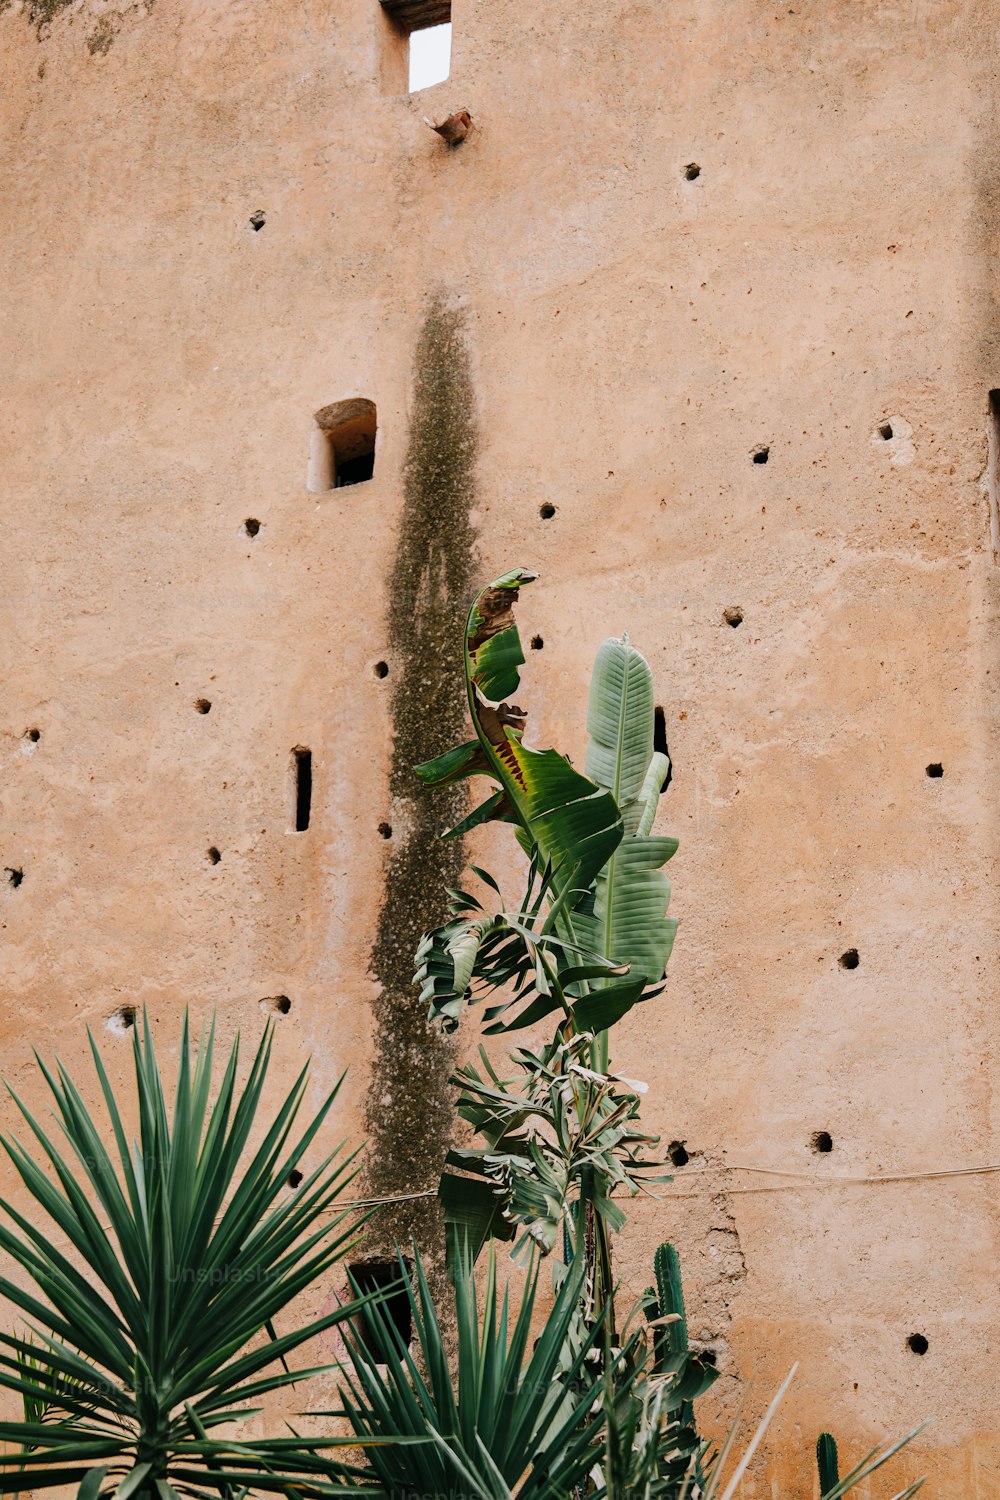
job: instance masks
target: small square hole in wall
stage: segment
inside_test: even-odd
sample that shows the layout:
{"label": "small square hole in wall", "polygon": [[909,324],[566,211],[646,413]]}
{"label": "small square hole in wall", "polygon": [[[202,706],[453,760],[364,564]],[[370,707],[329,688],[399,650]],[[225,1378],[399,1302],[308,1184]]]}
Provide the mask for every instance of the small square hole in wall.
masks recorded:
{"label": "small square hole in wall", "polygon": [[319,493],[371,480],[374,470],[377,419],[375,403],[364,398],[353,398],[326,406],[315,412],[311,432],[307,484],[310,492]]}
{"label": "small square hole in wall", "polygon": [[387,1259],[367,1259],[349,1266],[350,1279],[358,1295],[374,1295],[381,1298],[371,1320],[365,1311],[358,1312],[353,1321],[359,1341],[369,1356],[377,1360],[386,1350],[386,1344],[371,1324],[382,1319],[406,1347],[412,1340],[412,1306],[406,1283],[413,1268],[410,1260]]}
{"label": "small square hole in wall", "polygon": [[452,29],[451,0],[381,0],[381,9],[387,26],[384,36],[382,78],[385,93],[417,92],[445,81],[450,73]]}

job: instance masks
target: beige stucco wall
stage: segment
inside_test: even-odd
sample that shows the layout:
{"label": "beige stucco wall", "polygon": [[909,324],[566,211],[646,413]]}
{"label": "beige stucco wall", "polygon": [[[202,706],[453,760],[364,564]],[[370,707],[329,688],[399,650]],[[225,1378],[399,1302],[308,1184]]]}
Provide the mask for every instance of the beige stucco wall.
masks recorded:
{"label": "beige stucco wall", "polygon": [[[167,1054],[184,1005],[256,1037],[264,996],[291,998],[278,1026],[279,1075],[314,1054],[317,1093],[350,1064],[337,1125],[378,1145],[368,1178],[375,1190],[433,1185],[447,1121],[447,1049],[427,1044],[404,983],[414,933],[437,913],[445,807],[417,799],[405,768],[414,746],[445,747],[457,724],[445,644],[467,588],[514,564],[542,573],[520,606],[523,635],[544,637],[525,679],[530,741],[582,754],[584,687],[597,643],[624,627],[652,662],[674,767],[660,822],[682,840],[671,870],[680,929],[665,997],[621,1025],[615,1059],[650,1082],[646,1122],[692,1152],[664,1204],[635,1206],[617,1258],[626,1286],[640,1290],[660,1238],[682,1246],[693,1332],[717,1348],[719,1420],[751,1377],[758,1409],[796,1358],[801,1370],[745,1496],[812,1496],[811,1443],[829,1425],[849,1453],[934,1418],[893,1478],[928,1474],[941,1500],[999,1495],[997,1184],[991,1175],[837,1188],[833,1179],[973,1166],[1000,1159],[997,1136],[996,589],[985,488],[987,391],[999,385],[996,5],[979,0],[728,0],[456,1],[452,79],[424,95],[393,94],[392,39],[375,0],[79,0],[38,28],[16,1],[1,13],[0,517],[0,864],[24,875],[0,886],[3,1071],[32,1095],[36,1043],[82,1070],[88,1021],[127,1065],[127,1044],[102,1027],[119,1006],[147,1004]],[[350,395],[378,403],[377,468],[367,484],[316,496],[305,489],[312,413]],[[307,833],[290,833],[289,754],[297,744],[313,750],[313,817]],[[476,130],[452,152],[420,120],[465,106]],[[816,1186],[721,1169],[725,1163],[812,1174]],[[809,1150],[816,1130],[832,1133],[829,1155]],[[429,1223],[401,1212],[391,1232]]]}

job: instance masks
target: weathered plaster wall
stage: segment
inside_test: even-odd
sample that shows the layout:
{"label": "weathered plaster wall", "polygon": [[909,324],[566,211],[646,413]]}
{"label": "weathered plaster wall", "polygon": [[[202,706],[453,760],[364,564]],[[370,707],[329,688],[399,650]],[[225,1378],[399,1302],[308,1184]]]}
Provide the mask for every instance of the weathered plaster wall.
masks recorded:
{"label": "weathered plaster wall", "polygon": [[[284,1074],[313,1052],[317,1094],[350,1063],[336,1125],[379,1146],[368,1180],[387,1189],[431,1168],[448,1054],[428,1047],[404,986],[406,946],[433,906],[444,858],[429,842],[449,810],[415,803],[404,764],[454,734],[453,668],[435,652],[471,581],[518,563],[542,572],[520,609],[524,633],[544,638],[522,695],[534,739],[581,753],[584,685],[598,641],[626,626],[653,663],[675,768],[661,822],[683,840],[672,870],[680,929],[665,998],[622,1026],[618,1062],[651,1082],[647,1121],[692,1153],[667,1204],[636,1206],[618,1263],[630,1286],[644,1286],[653,1246],[668,1234],[683,1248],[694,1330],[718,1349],[720,1416],[749,1377],[760,1406],[794,1358],[801,1372],[746,1496],[812,1494],[807,1450],[823,1425],[853,1451],[932,1416],[934,1423],[893,1475],[929,1473],[937,1497],[999,1495],[997,1189],[991,1176],[807,1189],[718,1167],[742,1163],[832,1178],[952,1168],[997,1160],[996,632],[996,593],[984,485],[986,392],[999,384],[996,5],[978,0],[724,0],[551,0],[542,8],[456,0],[452,80],[415,99],[387,91],[398,63],[376,0],[163,0],[131,5],[79,0],[37,25],[16,1],[0,14],[2,588],[1,865],[24,873],[0,888],[4,1072],[24,1085],[37,1042],[82,1068],[85,1025],[145,1002],[168,1052],[183,1005],[256,1035],[262,997],[288,995],[277,1041]],[[315,497],[305,490],[311,414],[355,394],[378,402],[376,474],[367,484]],[[313,814],[307,833],[290,833],[289,755],[296,744],[313,750]],[[467,106],[477,129],[450,152],[419,118]]]}

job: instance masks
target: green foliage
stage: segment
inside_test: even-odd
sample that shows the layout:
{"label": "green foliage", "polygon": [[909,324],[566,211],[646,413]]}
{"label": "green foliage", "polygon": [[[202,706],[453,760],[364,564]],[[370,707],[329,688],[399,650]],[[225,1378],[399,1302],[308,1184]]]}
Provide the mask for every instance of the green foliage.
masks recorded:
{"label": "green foliage", "polygon": [[[551,1023],[555,1033],[542,1047],[514,1051],[514,1076],[501,1077],[484,1053],[455,1073],[459,1111],[483,1144],[450,1152],[440,1187],[458,1296],[470,1295],[465,1259],[493,1237],[516,1238],[514,1257],[563,1245],[567,1264],[561,1297],[572,1286],[577,1303],[559,1335],[571,1360],[585,1344],[602,1369],[603,1433],[588,1460],[588,1494],[623,1500],[732,1500],[789,1382],[783,1386],[730,1474],[737,1427],[710,1461],[694,1427],[693,1401],[717,1378],[713,1368],[689,1349],[678,1256],[668,1243],[658,1249],[645,1309],[653,1330],[651,1362],[635,1339],[616,1352],[610,1232],[623,1226],[624,1214],[611,1194],[659,1180],[645,1149],[656,1144],[638,1125],[638,1085],[610,1071],[607,1032],[630,1009],[659,995],[677,924],[666,915],[671,889],[662,869],[677,849],[676,840],[651,833],[669,762],[654,749],[655,710],[650,670],[626,638],[607,640],[598,652],[589,697],[585,775],[553,750],[531,751],[524,746],[525,714],[512,702],[524,657],[513,613],[519,589],[536,575],[515,569],[481,591],[469,612],[465,641],[466,688],[475,738],[415,769],[427,787],[442,787],[482,774],[494,783],[488,797],[452,830],[451,837],[490,821],[508,822],[529,859],[527,889],[520,901],[506,901],[494,876],[475,865],[472,870],[499,901],[452,888],[448,921],[420,940],[415,980],[432,1017],[456,1031],[466,1006],[484,1001],[484,1030],[496,1034]],[[441,1364],[440,1389],[429,1398],[414,1366],[400,1345],[388,1373],[396,1410],[378,1403],[381,1388],[362,1354],[352,1419],[358,1433],[387,1431],[405,1408],[415,1425],[405,1428],[414,1442],[426,1414],[454,1470],[392,1471],[381,1449],[370,1460],[393,1494],[410,1491],[510,1496],[513,1482],[490,1460],[494,1413],[484,1414],[479,1389],[471,1393],[460,1458],[453,1449],[461,1413],[446,1409],[443,1355],[432,1351]],[[824,1497],[834,1500],[898,1450],[875,1451]],[[426,1362],[431,1312],[421,1281],[421,1351]],[[481,1368],[476,1348],[467,1335],[459,1350],[459,1367]],[[568,1470],[548,1493],[582,1492]]]}
{"label": "green foliage", "polygon": [[629,968],[633,977],[642,977],[645,986],[658,984],[664,973],[676,931],[676,921],[665,916],[670,896],[670,884],[660,870],[677,850],[677,839],[649,836],[660,793],[669,765],[666,756],[654,751],[654,713],[652,679],[648,665],[625,637],[606,641],[598,651],[591,682],[587,722],[589,735],[586,769],[595,782],[611,791],[622,813],[624,836],[573,913],[574,934],[586,948]]}
{"label": "green foliage", "polygon": [[717,1372],[708,1361],[690,1353],[679,1257],[675,1247],[664,1241],[654,1254],[655,1289],[648,1289],[645,1296],[645,1310],[654,1332],[653,1351],[654,1369],[659,1376],[673,1374],[680,1377],[677,1389],[684,1393],[677,1410],[677,1428],[668,1454],[660,1453],[659,1470],[661,1477],[678,1485],[692,1475],[697,1483],[704,1482],[701,1463],[705,1446],[699,1438],[695,1425],[693,1401],[717,1380]]}
{"label": "green foliage", "polygon": [[585,1177],[600,1185],[593,1200],[604,1221],[618,1229],[625,1217],[609,1194],[618,1187],[634,1194],[647,1183],[665,1181],[657,1161],[645,1158],[643,1149],[656,1141],[638,1127],[639,1098],[636,1084],[618,1075],[596,1073],[589,1065],[590,1035],[579,1034],[538,1054],[519,1048],[511,1057],[521,1076],[502,1080],[480,1048],[481,1072],[472,1062],[455,1073],[461,1087],[457,1110],[488,1143],[485,1149],[450,1151],[447,1164],[484,1175],[504,1206],[504,1218],[524,1232],[515,1247],[516,1255],[535,1243],[547,1255],[556,1245],[560,1231],[570,1220],[570,1204],[579,1196]]}
{"label": "green foliage", "polygon": [[[526,893],[519,908],[489,914],[477,897],[461,890],[449,890],[452,920],[423,936],[415,957],[419,968],[414,976],[432,1019],[440,1020],[448,1033],[456,1030],[466,1003],[505,991],[505,997],[484,1011],[485,1033],[493,1034],[531,1027],[555,1012],[581,1031],[612,1024],[640,998],[646,981],[641,977],[611,984],[628,973],[628,967],[590,951],[552,931],[556,918],[542,907],[552,888],[547,876],[539,877],[536,863],[531,862]],[[473,865],[473,872],[500,895],[499,887],[489,873]],[[589,992],[591,980],[607,980],[608,987],[595,994]]]}
{"label": "green foliage", "polygon": [[38,1062],[55,1104],[61,1138],[50,1137],[21,1100],[14,1096],[42,1160],[11,1136],[0,1140],[32,1203],[34,1218],[0,1199],[9,1227],[0,1226],[0,1248],[21,1269],[21,1278],[0,1277],[0,1292],[31,1321],[32,1336],[0,1334],[0,1385],[23,1399],[24,1421],[0,1423],[0,1492],[79,1484],[82,1500],[94,1500],[117,1487],[118,1500],[172,1500],[175,1495],[231,1494],[246,1486],[278,1492],[317,1469],[316,1460],[282,1438],[233,1443],[210,1433],[254,1412],[257,1399],[307,1373],[289,1368],[285,1357],[352,1309],[338,1311],[277,1337],[272,1323],[294,1297],[324,1274],[349,1246],[354,1235],[333,1205],[349,1177],[349,1159],[324,1158],[291,1196],[286,1179],[313,1143],[337,1094],[335,1089],[300,1135],[292,1134],[308,1081],[303,1070],[257,1146],[250,1146],[272,1046],[267,1030],[242,1088],[237,1087],[238,1043],[233,1046],[211,1106],[213,1034],[204,1035],[192,1070],[187,1023],[183,1030],[171,1121],[147,1021],[133,1044],[138,1140],[131,1141],[98,1049],[91,1038],[93,1060],[114,1143],[111,1151],[64,1067]]}
{"label": "green foliage", "polygon": [[655,1342],[657,1361],[688,1350],[688,1329],[683,1294],[678,1253],[670,1243],[664,1241],[654,1254],[654,1274],[656,1282],[654,1319],[660,1322]]}
{"label": "green foliage", "polygon": [[838,1452],[836,1443],[831,1433],[823,1432],[817,1440],[817,1462],[821,1497],[825,1497],[839,1482]]}
{"label": "green foliage", "polygon": [[550,1500],[582,1493],[595,1500],[643,1495],[652,1500],[680,1500],[689,1494],[699,1448],[683,1430],[681,1413],[714,1381],[716,1372],[688,1352],[652,1361],[646,1339],[637,1333],[613,1347],[605,1316],[586,1326],[580,1320],[582,1261],[568,1271],[529,1354],[531,1328],[536,1321],[537,1263],[524,1289],[516,1316],[510,1311],[509,1290],[498,1295],[495,1255],[490,1253],[483,1295],[478,1298],[472,1259],[467,1251],[457,1257],[453,1289],[456,1335],[453,1359],[418,1255],[413,1282],[400,1258],[400,1279],[408,1288],[416,1347],[409,1348],[382,1309],[367,1313],[367,1338],[356,1329],[345,1330],[354,1368],[346,1373],[342,1413],[365,1448],[367,1467],[354,1473],[361,1484],[379,1485],[390,1500],[421,1494],[456,1500],[475,1495],[494,1500]]}
{"label": "green foliage", "polygon": [[[558,1242],[560,1226],[570,1225],[579,1239],[585,1211],[594,1216],[598,1240],[624,1219],[610,1198],[614,1188],[638,1189],[640,1176],[663,1165],[636,1152],[656,1142],[638,1129],[636,1090],[608,1071],[606,1032],[635,1005],[658,995],[676,924],[665,916],[670,890],[661,868],[677,848],[676,840],[649,835],[668,761],[653,750],[654,709],[650,668],[627,639],[607,641],[598,654],[589,702],[587,775],[582,775],[554,750],[534,751],[523,746],[524,714],[513,703],[495,701],[516,692],[524,657],[513,612],[519,589],[536,575],[515,569],[481,591],[468,614],[465,647],[467,695],[476,738],[416,769],[426,786],[442,786],[481,773],[495,782],[491,794],[454,832],[491,820],[509,821],[529,859],[528,886],[520,902],[506,904],[494,876],[474,865],[474,873],[500,898],[498,911],[465,890],[451,890],[449,920],[424,936],[417,951],[415,980],[432,1016],[453,1032],[467,1004],[493,999],[483,1012],[486,1033],[508,1032],[552,1020],[556,1035],[541,1051],[514,1054],[521,1077],[502,1082],[491,1069],[464,1068],[453,1080],[462,1088],[458,1109],[486,1138],[488,1147],[453,1153],[445,1176],[442,1196],[450,1223],[457,1212],[475,1248],[498,1219],[479,1178],[492,1183],[506,1220],[523,1228],[517,1251],[532,1241],[548,1253]],[[613,1294],[604,1274],[598,1299]]]}
{"label": "green foliage", "polygon": [[[517,824],[523,846],[535,855],[539,868],[547,869],[556,894],[587,890],[623,836],[623,824],[614,796],[576,770],[555,750],[533,751],[523,745],[524,715],[517,707],[500,700],[516,692],[524,657],[513,612],[519,589],[537,576],[525,570],[514,570],[482,590],[471,607],[466,627],[465,656],[468,704],[477,739],[415,769],[426,786],[438,786],[472,775],[485,774],[497,783],[488,816]],[[485,804],[478,812],[486,819]]]}
{"label": "green foliage", "polygon": [[590,1362],[601,1332],[597,1326],[583,1339],[567,1367],[564,1361],[580,1294],[580,1271],[566,1279],[534,1340],[532,1335],[538,1285],[537,1268],[524,1287],[516,1314],[511,1310],[508,1290],[498,1293],[495,1258],[491,1253],[480,1300],[469,1255],[458,1255],[453,1285],[456,1340],[452,1372],[448,1344],[419,1255],[415,1255],[414,1287],[400,1259],[411,1303],[415,1348],[411,1353],[382,1308],[367,1310],[367,1338],[345,1326],[354,1371],[346,1367],[342,1409],[366,1451],[368,1483],[379,1486],[389,1500],[411,1500],[416,1493],[446,1500],[467,1500],[471,1494],[489,1500],[548,1500],[587,1490],[587,1478],[603,1450],[602,1374]]}

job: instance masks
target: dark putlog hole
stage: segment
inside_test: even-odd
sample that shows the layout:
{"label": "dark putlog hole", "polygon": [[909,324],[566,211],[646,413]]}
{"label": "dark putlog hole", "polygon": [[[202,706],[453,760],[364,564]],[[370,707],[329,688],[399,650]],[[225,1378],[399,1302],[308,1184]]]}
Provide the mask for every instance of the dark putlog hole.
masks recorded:
{"label": "dark putlog hole", "polygon": [[376,1319],[387,1321],[405,1347],[412,1341],[412,1310],[408,1282],[412,1267],[409,1261],[375,1258],[352,1264],[349,1268],[351,1279],[358,1293],[380,1298],[370,1311],[361,1310],[352,1321],[359,1339],[368,1354],[380,1360],[385,1354],[384,1339],[379,1339]]}

